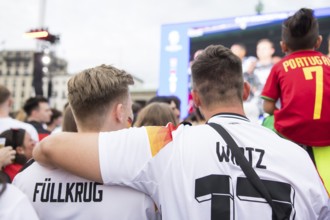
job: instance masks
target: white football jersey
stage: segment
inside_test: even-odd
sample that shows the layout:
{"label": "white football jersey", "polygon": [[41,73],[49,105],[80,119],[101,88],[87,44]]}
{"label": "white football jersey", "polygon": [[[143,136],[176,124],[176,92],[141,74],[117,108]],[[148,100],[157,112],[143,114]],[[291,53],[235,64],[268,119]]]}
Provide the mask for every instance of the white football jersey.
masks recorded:
{"label": "white football jersey", "polygon": [[13,128],[20,128],[25,130],[30,134],[32,139],[38,142],[39,140],[38,134],[36,129],[31,125],[27,123],[15,119],[8,117],[4,117],[6,118],[0,118],[0,133],[1,133],[6,130]]}
{"label": "white football jersey", "polygon": [[[161,212],[164,220],[215,220],[219,219],[226,220],[272,220],[272,211],[270,205],[256,192],[245,176],[222,137],[210,125],[188,126],[181,125],[175,131],[171,131],[170,126],[164,127],[150,127],[134,128],[99,134],[99,152],[102,177],[105,184],[117,184],[129,186],[147,193],[153,198]],[[232,114],[219,114],[208,120],[222,125],[232,136],[271,193],[274,201],[279,204],[286,212],[288,219],[295,220],[329,219],[329,198],[314,166],[307,153],[297,145],[280,137],[268,129],[251,122],[243,116]]]}
{"label": "white football jersey", "polygon": [[117,186],[107,186],[78,177],[59,169],[51,169],[40,166],[36,161],[22,172],[16,175],[12,183],[22,190],[28,197],[36,211],[40,219],[55,220],[65,219],[76,220],[97,220],[108,219],[133,220],[156,219],[155,206],[150,197],[143,193],[127,187]]}
{"label": "white football jersey", "polygon": [[[27,196],[14,186],[11,184],[7,183],[5,191],[0,196],[0,219],[3,220],[37,220],[39,219],[35,211],[27,197]],[[0,190],[2,189],[3,185],[4,184],[0,184]]]}

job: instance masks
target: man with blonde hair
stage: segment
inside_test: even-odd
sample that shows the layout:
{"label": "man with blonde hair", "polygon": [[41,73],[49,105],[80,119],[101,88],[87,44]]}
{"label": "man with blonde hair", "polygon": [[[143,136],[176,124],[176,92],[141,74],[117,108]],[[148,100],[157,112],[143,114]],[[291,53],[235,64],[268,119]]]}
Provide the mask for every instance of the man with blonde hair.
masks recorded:
{"label": "man with blonde hair", "polygon": [[[84,219],[88,220],[93,219],[119,219],[124,220],[151,219],[155,219],[155,209],[152,200],[145,194],[126,187],[109,186],[105,186],[100,183],[87,180],[70,174],[64,171],[57,169],[50,169],[40,166],[37,162],[33,164],[17,176],[14,181],[14,184],[27,194],[41,219]],[[132,120],[132,104],[128,86],[134,83],[132,76],[124,71],[118,69],[112,66],[101,65],[97,67],[85,70],[71,78],[68,83],[68,98],[77,124],[78,132],[88,136],[87,132],[113,131],[127,127]],[[67,144],[66,147],[71,148]]]}

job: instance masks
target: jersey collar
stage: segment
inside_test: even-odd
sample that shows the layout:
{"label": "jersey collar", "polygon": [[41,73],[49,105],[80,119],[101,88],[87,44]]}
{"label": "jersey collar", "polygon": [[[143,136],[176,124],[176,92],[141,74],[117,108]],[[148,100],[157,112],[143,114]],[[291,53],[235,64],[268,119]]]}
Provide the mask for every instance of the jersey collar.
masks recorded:
{"label": "jersey collar", "polygon": [[237,119],[245,121],[250,122],[250,121],[246,116],[234,113],[218,113],[214,115],[208,120],[209,123],[212,119],[217,118],[224,118]]}

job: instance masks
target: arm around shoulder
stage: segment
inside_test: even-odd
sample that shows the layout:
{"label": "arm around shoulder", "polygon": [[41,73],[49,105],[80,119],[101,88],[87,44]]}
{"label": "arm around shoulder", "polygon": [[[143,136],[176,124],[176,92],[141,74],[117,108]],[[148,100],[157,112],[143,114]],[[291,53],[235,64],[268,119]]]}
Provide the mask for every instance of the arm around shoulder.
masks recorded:
{"label": "arm around shoulder", "polygon": [[99,164],[98,145],[98,133],[76,133],[62,132],[57,134],[51,135],[43,139],[34,149],[33,154],[34,159],[43,165],[61,168],[76,175],[92,180],[99,182],[103,182],[102,181]]}

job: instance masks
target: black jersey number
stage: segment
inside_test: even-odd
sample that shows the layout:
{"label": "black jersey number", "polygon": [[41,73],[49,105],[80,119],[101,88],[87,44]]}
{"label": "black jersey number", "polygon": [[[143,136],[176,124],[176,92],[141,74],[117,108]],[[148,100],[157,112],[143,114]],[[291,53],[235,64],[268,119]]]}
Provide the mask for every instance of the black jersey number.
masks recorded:
{"label": "black jersey number", "polygon": [[[235,220],[234,212],[235,208],[235,190],[236,192],[236,197],[241,201],[267,203],[267,201],[259,194],[245,177],[237,177],[236,191],[234,188],[231,177],[227,175],[210,175],[195,180],[195,199],[200,203],[211,200],[211,220],[216,220],[220,219],[227,220]],[[290,184],[274,181],[266,180],[262,180],[269,191],[273,199],[273,202],[278,203],[284,209],[288,219],[295,220],[295,211],[293,203],[295,191]]]}

